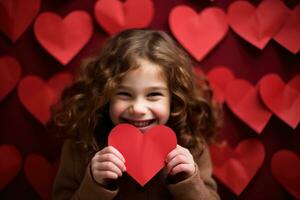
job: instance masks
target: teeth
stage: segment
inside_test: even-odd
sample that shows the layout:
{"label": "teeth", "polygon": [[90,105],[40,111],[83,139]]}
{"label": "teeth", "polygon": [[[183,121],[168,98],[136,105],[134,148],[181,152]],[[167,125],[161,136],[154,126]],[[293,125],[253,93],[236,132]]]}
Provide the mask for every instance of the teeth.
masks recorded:
{"label": "teeth", "polygon": [[151,122],[151,120],[139,122],[138,121],[134,121],[128,120],[129,123],[137,127],[143,127],[148,126]]}

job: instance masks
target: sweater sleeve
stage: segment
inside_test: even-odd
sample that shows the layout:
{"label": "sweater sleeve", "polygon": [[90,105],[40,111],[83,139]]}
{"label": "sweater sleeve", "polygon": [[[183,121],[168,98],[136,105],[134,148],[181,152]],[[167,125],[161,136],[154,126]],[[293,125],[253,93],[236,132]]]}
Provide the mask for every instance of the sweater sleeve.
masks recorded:
{"label": "sweater sleeve", "polygon": [[103,187],[93,180],[91,173],[89,165],[82,168],[87,168],[83,171],[84,175],[79,175],[77,169],[79,165],[83,165],[84,161],[75,150],[76,147],[74,142],[67,140],[64,144],[61,155],[60,164],[59,169],[54,182],[53,193],[53,200],[89,200],[111,200],[117,195],[118,189],[114,190],[110,190]]}
{"label": "sweater sleeve", "polygon": [[196,172],[190,177],[174,184],[168,184],[168,188],[172,195],[174,200],[219,200],[220,198],[217,192],[217,186],[215,182],[212,177],[212,165],[209,153],[208,148],[206,147],[200,157],[195,159],[196,165]]}

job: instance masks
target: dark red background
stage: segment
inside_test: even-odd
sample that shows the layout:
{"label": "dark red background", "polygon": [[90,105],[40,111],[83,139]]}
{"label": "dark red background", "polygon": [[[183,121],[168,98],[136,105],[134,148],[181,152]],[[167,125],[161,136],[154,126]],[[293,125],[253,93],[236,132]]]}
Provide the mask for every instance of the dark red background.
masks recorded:
{"label": "dark red background", "polygon": [[[221,133],[228,141],[231,146],[236,146],[241,140],[249,138],[257,138],[264,144],[266,155],[263,165],[249,184],[239,197],[234,194],[218,181],[219,191],[222,199],[265,199],[280,200],[294,198],[273,178],[270,168],[271,156],[280,149],[288,149],[300,155],[300,131],[299,126],[294,130],[273,115],[261,135],[257,135],[254,131],[238,119],[225,105],[225,126]],[[200,62],[206,72],[218,65],[225,65],[233,71],[236,77],[248,80],[255,85],[260,78],[269,73],[278,73],[286,82],[300,72],[300,54],[294,55],[272,40],[263,50],[259,50],[242,39],[230,29],[226,36],[213,51]],[[53,138],[45,129],[22,105],[19,100],[15,88],[0,104],[0,144],[11,144],[16,146],[22,154],[23,161],[31,153],[42,155],[51,162],[55,161],[59,155],[61,143]],[[17,58],[21,63],[23,72],[22,76],[33,74],[47,79],[56,73],[65,70],[73,72],[83,58],[96,50],[108,36],[96,22],[94,16],[94,33],[91,39],[78,55],[65,67],[63,66],[41,47],[34,36],[32,24],[14,44],[1,32],[0,37],[0,56],[10,55]],[[204,0],[153,0],[155,7],[155,16],[149,27],[158,29],[169,30],[168,23],[169,12],[174,6],[182,4],[188,5],[199,11],[208,6],[217,6],[225,10],[232,1],[228,0],[216,0],[212,2]],[[88,11],[93,17],[93,7],[96,1],[92,0],[43,0],[40,12],[51,11],[64,16],[70,12],[79,9]],[[40,199],[27,180],[24,174],[23,167],[16,178],[5,188],[0,193],[0,199]],[[292,9],[300,1],[294,0],[284,1]],[[256,5],[261,1],[250,1]]]}

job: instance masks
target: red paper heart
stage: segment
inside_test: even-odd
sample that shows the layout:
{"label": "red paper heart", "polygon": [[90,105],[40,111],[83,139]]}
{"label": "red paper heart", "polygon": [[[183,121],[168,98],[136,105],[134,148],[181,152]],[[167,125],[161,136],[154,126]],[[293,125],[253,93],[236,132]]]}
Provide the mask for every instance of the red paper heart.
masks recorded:
{"label": "red paper heart", "polygon": [[40,0],[25,0],[27,1],[19,0],[0,0],[0,31],[1,31],[10,38],[12,42],[16,42],[16,41],[31,23],[35,17],[38,13],[40,8]]}
{"label": "red paper heart", "polygon": [[34,32],[39,43],[52,55],[60,62],[65,65],[81,50],[91,37],[93,32],[93,24],[92,20],[90,16],[87,12],[83,11],[72,11],[65,19],[61,19],[61,17],[53,13],[47,12],[40,15],[36,20],[34,26]]}
{"label": "red paper heart", "polygon": [[153,18],[154,14],[154,6],[152,0],[127,0],[126,2],[122,2],[118,0],[98,0],[95,6],[94,10],[96,19],[98,23],[102,26],[105,31],[111,35],[120,31],[131,28],[143,28],[148,26],[151,22]]}
{"label": "red paper heart", "polygon": [[170,28],[172,32],[177,39],[189,53],[199,61],[203,59],[224,37],[228,30],[228,25],[226,19],[226,15],[222,9],[216,8],[208,8],[204,10],[198,15],[192,8],[185,6],[176,6],[171,12],[169,19]]}
{"label": "red paper heart", "polygon": [[211,70],[207,73],[207,77],[209,81],[211,87],[213,91],[213,96],[216,101],[222,104],[224,104],[223,103],[225,99],[225,94],[226,88],[229,83],[235,79],[235,77],[233,73],[228,67],[222,66],[215,66],[217,67]]}
{"label": "red paper heart", "polygon": [[271,167],[273,176],[278,180],[283,187],[298,199],[300,199],[300,158],[294,153],[290,151],[286,150],[280,150],[273,155],[271,162]]}
{"label": "red paper heart", "polygon": [[278,33],[274,38],[277,42],[290,51],[295,54],[300,51],[300,5],[299,5],[294,8],[294,9],[290,14],[286,21],[284,25]]}
{"label": "red paper heart", "polygon": [[215,146],[211,146],[210,149],[212,157],[213,165],[213,173],[217,178],[237,195],[240,195],[243,190],[244,190],[256,173],[262,164],[264,160],[265,156],[265,151],[263,146],[259,140],[253,139],[248,139],[239,143],[235,150],[228,146],[227,145],[220,148]]}
{"label": "red paper heart", "polygon": [[52,165],[43,157],[39,155],[30,155],[28,156],[27,156],[25,161],[24,168],[25,174],[27,179],[38,194],[43,200],[50,200],[51,196],[54,179],[56,175],[58,169],[59,163],[58,161],[56,162]]}
{"label": "red paper heart", "polygon": [[63,89],[72,82],[72,75],[68,73],[60,73],[52,77],[47,83],[39,77],[35,76],[28,76],[22,79],[18,87],[18,92],[19,98],[27,110],[41,122],[44,124],[46,124],[50,117],[50,106],[57,102]]}
{"label": "red paper heart", "polygon": [[257,133],[260,134],[268,122],[272,114],[264,105],[261,101],[259,96],[258,87],[254,87],[246,80],[238,79],[231,81],[228,85],[226,89],[225,98],[226,103],[233,113],[237,116]]}
{"label": "red paper heart", "polygon": [[7,186],[8,183],[17,175],[21,168],[21,164],[22,160],[20,152],[14,146],[6,144],[0,146],[0,191]]}
{"label": "red paper heart", "polygon": [[300,75],[295,76],[289,83],[285,84],[280,77],[276,74],[269,74],[262,78],[261,83],[259,89],[260,95],[265,105],[277,116],[291,127],[295,129],[300,121]]}
{"label": "red paper heart", "polygon": [[12,57],[7,56],[5,57],[0,58],[0,101],[2,100],[11,92],[18,82],[21,76],[22,70],[22,69],[19,63],[16,59]]}
{"label": "red paper heart", "polygon": [[145,133],[141,133],[137,128],[129,124],[121,124],[112,129],[109,135],[108,142],[109,145],[113,146],[120,151],[120,152],[124,157],[126,161],[125,163],[128,174],[133,178],[142,186],[143,186],[161,169],[165,166],[165,159],[169,152],[175,148],[176,148],[177,141],[175,133],[169,128],[163,125],[158,125],[152,128]]}
{"label": "red paper heart", "polygon": [[244,39],[260,49],[263,49],[272,37],[276,35],[284,23],[289,13],[289,9],[285,6],[283,2],[279,0],[266,0],[261,2],[257,8],[256,8],[246,1],[237,1],[231,4],[228,10],[228,15],[227,13],[229,23],[232,29]]}

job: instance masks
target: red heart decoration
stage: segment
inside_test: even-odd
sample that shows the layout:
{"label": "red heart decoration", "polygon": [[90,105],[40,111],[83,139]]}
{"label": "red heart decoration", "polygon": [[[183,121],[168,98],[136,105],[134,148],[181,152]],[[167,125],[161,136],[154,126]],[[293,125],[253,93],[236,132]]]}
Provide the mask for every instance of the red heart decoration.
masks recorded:
{"label": "red heart decoration", "polygon": [[265,156],[265,151],[263,146],[261,142],[256,139],[248,139],[239,143],[235,150],[230,147],[226,145],[222,147],[211,146],[210,151],[212,156],[213,166],[213,174],[224,184],[237,195],[240,195],[243,190],[244,190],[256,173],[262,164],[264,160]]}
{"label": "red heart decoration", "polygon": [[7,186],[8,183],[17,175],[21,168],[21,164],[22,160],[20,152],[17,149],[17,148],[11,145],[5,144],[1,145],[0,148],[0,191]]}
{"label": "red heart decoration", "polygon": [[235,79],[235,77],[233,73],[228,67],[222,66],[215,66],[217,67],[211,70],[207,73],[207,77],[209,81],[211,87],[213,91],[213,96],[216,101],[222,104],[224,104],[223,103],[225,99],[225,94],[226,88],[229,83]]}
{"label": "red heart decoration", "polygon": [[10,38],[12,42],[16,42],[16,41],[22,34],[31,23],[35,17],[38,13],[40,8],[40,0],[25,0],[27,1],[19,0],[0,0],[0,31],[2,31],[6,36]]}
{"label": "red heart decoration", "polygon": [[127,173],[133,178],[142,186],[143,186],[161,169],[165,166],[165,159],[169,152],[175,148],[176,148],[177,141],[175,133],[170,128],[163,125],[158,125],[152,128],[145,133],[141,133],[137,128],[132,125],[128,124],[120,124],[113,128],[110,133],[108,140],[108,144],[114,147],[119,150],[126,160],[125,164],[127,169]]}
{"label": "red heart decoration", "polygon": [[290,14],[286,21],[284,25],[274,38],[277,42],[290,51],[295,54],[300,51],[300,5],[299,5],[294,8],[294,9]]}
{"label": "red heart decoration", "polygon": [[228,106],[235,115],[237,116],[257,133],[260,134],[268,122],[272,114],[264,105],[261,101],[258,90],[258,87],[254,87],[246,80],[237,79],[232,81],[228,84],[226,89],[225,96],[225,100]]}
{"label": "red heart decoration", "polygon": [[271,38],[277,34],[284,23],[289,13],[289,9],[285,6],[283,2],[279,0],[266,0],[261,2],[257,8],[256,8],[247,1],[237,1],[231,4],[228,10],[228,15],[227,13],[229,23],[232,29],[244,39],[260,49],[264,48]]}
{"label": "red heart decoration", "polygon": [[22,69],[19,63],[16,59],[12,57],[7,56],[5,57],[0,58],[0,101],[4,99],[13,89],[17,84],[21,76],[22,70]]}
{"label": "red heart decoration", "polygon": [[65,19],[61,19],[61,17],[53,13],[47,12],[40,15],[36,20],[34,26],[34,32],[39,43],[52,55],[60,62],[65,65],[81,50],[91,37],[93,32],[93,24],[92,20],[90,16],[87,12],[83,11],[72,11]]}
{"label": "red heart decoration", "polygon": [[46,124],[50,117],[50,106],[57,102],[63,89],[72,82],[72,75],[68,73],[59,73],[52,77],[47,83],[39,77],[31,75],[24,78],[20,81],[18,88],[18,92],[19,98],[27,110],[37,119],[44,124]]}
{"label": "red heart decoration", "polygon": [[260,95],[265,105],[277,116],[291,127],[295,129],[300,121],[300,75],[295,76],[289,83],[285,84],[280,77],[276,74],[270,74],[263,77],[259,89]]}
{"label": "red heart decoration", "polygon": [[280,150],[273,155],[271,162],[271,168],[273,176],[277,179],[282,186],[294,196],[297,198],[295,199],[300,199],[300,158],[294,153],[288,150]]}
{"label": "red heart decoration", "polygon": [[105,31],[111,35],[123,30],[131,28],[143,28],[148,26],[151,22],[153,18],[154,14],[154,6],[152,0],[127,0],[126,2],[122,2],[118,0],[98,0],[95,6],[94,10],[96,19],[99,25],[101,25]]}
{"label": "red heart decoration", "polygon": [[58,170],[59,162],[57,161],[52,165],[43,157],[39,155],[35,155],[33,154],[28,156],[27,155],[24,166],[25,175],[27,179],[38,194],[43,200],[51,200],[51,196],[54,179]]}
{"label": "red heart decoration", "polygon": [[228,25],[226,19],[226,15],[222,9],[216,8],[210,8],[204,9],[199,15],[191,8],[187,6],[176,6],[171,12],[169,18],[169,22],[170,28],[172,32],[177,39],[188,52],[199,61],[203,59],[224,37],[228,30]]}

